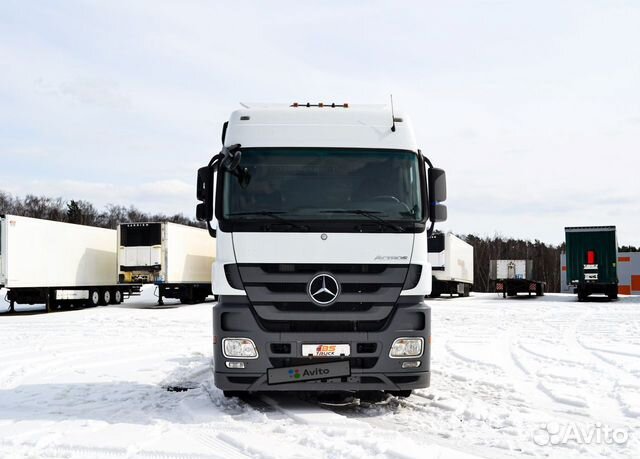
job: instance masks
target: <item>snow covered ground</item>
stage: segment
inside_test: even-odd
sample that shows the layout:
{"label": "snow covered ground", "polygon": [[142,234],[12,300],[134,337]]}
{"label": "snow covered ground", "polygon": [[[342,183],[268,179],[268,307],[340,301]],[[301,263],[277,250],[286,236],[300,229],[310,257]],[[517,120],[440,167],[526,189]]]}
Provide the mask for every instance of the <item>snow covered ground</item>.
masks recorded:
{"label": "snow covered ground", "polygon": [[[640,297],[627,297],[615,302],[577,303],[574,296],[562,295],[504,300],[494,295],[476,295],[470,298],[433,300],[432,386],[406,399],[389,398],[383,405],[364,404],[332,409],[289,395],[253,397],[247,400],[227,399],[211,384],[211,304],[156,307],[151,288],[123,305],[45,314],[0,316],[0,458],[75,458],[160,458],[393,457],[397,458],[532,457],[576,458],[581,457],[640,458]],[[175,386],[191,389],[180,392],[166,390]],[[614,438],[604,430],[616,429]]]}

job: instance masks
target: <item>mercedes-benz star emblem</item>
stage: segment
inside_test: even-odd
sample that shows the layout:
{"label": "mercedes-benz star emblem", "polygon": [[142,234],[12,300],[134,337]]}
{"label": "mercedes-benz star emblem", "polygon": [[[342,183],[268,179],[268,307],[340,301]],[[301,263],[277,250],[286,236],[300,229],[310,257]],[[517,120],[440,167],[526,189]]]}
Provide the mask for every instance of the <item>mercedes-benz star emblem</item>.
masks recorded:
{"label": "mercedes-benz star emblem", "polygon": [[320,306],[328,306],[335,302],[340,293],[340,286],[337,280],[332,275],[325,273],[321,273],[314,276],[308,284],[307,291],[309,296],[314,303]]}

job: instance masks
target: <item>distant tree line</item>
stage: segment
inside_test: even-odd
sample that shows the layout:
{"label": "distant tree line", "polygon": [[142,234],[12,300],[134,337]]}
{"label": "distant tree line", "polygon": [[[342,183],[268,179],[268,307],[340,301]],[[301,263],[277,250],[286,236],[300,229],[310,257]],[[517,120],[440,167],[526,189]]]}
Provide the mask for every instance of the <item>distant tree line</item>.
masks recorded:
{"label": "distant tree line", "polygon": [[[20,198],[0,190],[0,214],[10,214],[114,229],[120,223],[167,221],[203,228],[202,224],[181,214],[167,215],[159,213],[145,213],[132,206],[127,207],[109,204],[101,211],[88,201],[80,200],[69,200],[31,195]],[[560,292],[560,255],[564,250],[565,245],[551,245],[537,240],[533,241],[503,237],[498,235],[491,237],[481,237],[471,234],[458,236],[474,247],[474,292],[488,292],[492,286],[489,277],[489,265],[491,259],[533,259],[533,276],[535,280],[546,282],[546,292]],[[632,246],[621,246],[619,250],[627,252],[638,252],[639,248]]]}
{"label": "distant tree line", "polygon": [[474,247],[474,291],[481,292],[491,291],[492,286],[489,276],[490,260],[507,259],[514,259],[533,260],[532,280],[536,280],[546,282],[546,292],[560,292],[560,255],[564,250],[564,243],[560,245],[547,244],[538,240],[533,241],[519,239],[507,238],[497,235],[490,237],[481,237],[474,235],[458,235]]}
{"label": "distant tree line", "polygon": [[9,214],[91,226],[115,229],[119,223],[166,221],[198,227],[203,227],[200,223],[181,214],[168,215],[160,213],[145,213],[132,206],[127,207],[109,204],[102,210],[98,209],[88,201],[80,200],[65,200],[61,198],[52,198],[43,196],[27,195],[23,198],[15,197],[8,193],[0,190],[0,214]]}

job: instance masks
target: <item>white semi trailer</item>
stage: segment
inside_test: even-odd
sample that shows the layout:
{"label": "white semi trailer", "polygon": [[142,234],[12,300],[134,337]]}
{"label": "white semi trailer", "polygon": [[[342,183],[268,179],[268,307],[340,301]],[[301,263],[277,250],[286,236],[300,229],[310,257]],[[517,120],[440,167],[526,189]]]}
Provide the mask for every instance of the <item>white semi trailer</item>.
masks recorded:
{"label": "white semi trailer", "polygon": [[386,106],[353,106],[346,104],[294,104],[252,106],[233,112],[223,128],[222,151],[198,172],[198,219],[207,222],[217,245],[213,290],[219,300],[213,308],[214,382],[227,395],[259,391],[386,391],[403,397],[430,384],[430,309],[423,299],[430,293],[432,276],[427,249],[428,237],[436,222],[446,220],[446,188],[444,171],[433,167],[428,158],[419,151],[409,119]]}
{"label": "white semi trailer", "polygon": [[139,292],[140,284],[119,285],[116,258],[117,236],[114,230],[11,215],[0,216],[0,287],[8,288],[9,311],[14,311],[15,304],[45,304],[48,311],[67,305],[78,304],[93,306],[121,303],[125,297]]}
{"label": "white semi trailer", "polygon": [[429,239],[429,261],[432,265],[433,283],[431,297],[438,297],[442,295],[451,295],[468,296],[474,281],[474,251],[471,245],[451,233],[435,233]]}
{"label": "white semi trailer", "polygon": [[152,222],[150,223],[128,223],[118,225],[118,255],[119,281],[124,284],[137,283],[152,283],[158,287],[158,304],[163,305],[163,298],[177,298],[183,303],[202,303],[212,292],[212,266],[215,260],[215,240],[210,237],[207,230],[168,222]]}
{"label": "white semi trailer", "polygon": [[495,291],[502,294],[505,299],[508,296],[516,296],[520,293],[527,293],[530,297],[533,293],[537,296],[543,296],[546,283],[533,279],[533,260],[500,259],[502,260],[490,260],[489,278],[495,285]]}

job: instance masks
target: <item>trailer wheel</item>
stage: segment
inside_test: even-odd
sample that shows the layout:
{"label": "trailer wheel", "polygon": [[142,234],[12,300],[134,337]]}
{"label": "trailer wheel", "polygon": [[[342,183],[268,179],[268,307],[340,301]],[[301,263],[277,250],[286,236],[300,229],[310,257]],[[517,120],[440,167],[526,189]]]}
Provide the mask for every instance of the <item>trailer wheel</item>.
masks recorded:
{"label": "trailer wheel", "polygon": [[100,292],[96,289],[91,289],[89,292],[89,306],[94,307],[98,306],[100,303]]}
{"label": "trailer wheel", "polygon": [[107,289],[106,289],[102,291],[102,292],[100,300],[100,305],[103,306],[110,304],[112,297],[111,291]]}
{"label": "trailer wheel", "polygon": [[544,285],[542,284],[537,284],[536,289],[536,295],[539,296],[544,296]]}
{"label": "trailer wheel", "polygon": [[209,295],[204,294],[200,294],[194,299],[194,303],[197,304],[204,303],[206,300],[208,296]]}
{"label": "trailer wheel", "polygon": [[120,289],[116,289],[113,293],[112,298],[112,304],[113,304],[117,305],[122,303],[123,295],[121,290]]}

